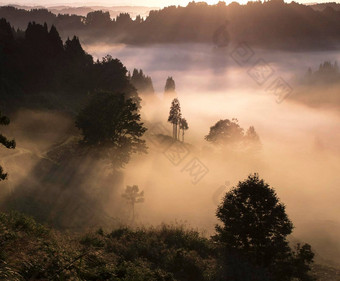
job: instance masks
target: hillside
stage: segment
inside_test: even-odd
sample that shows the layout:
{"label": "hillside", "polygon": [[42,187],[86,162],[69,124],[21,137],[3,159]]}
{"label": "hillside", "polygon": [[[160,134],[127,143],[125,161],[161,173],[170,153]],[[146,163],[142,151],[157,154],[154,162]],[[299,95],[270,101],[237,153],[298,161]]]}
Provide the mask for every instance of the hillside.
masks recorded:
{"label": "hillside", "polygon": [[[172,281],[179,280],[188,281],[213,280],[214,272],[216,265],[216,257],[214,253],[214,244],[195,230],[187,230],[182,226],[173,226],[165,225],[155,228],[139,228],[135,229],[121,228],[109,231],[104,231],[100,228],[86,233],[59,232],[40,225],[31,218],[17,213],[0,213],[0,280],[80,280],[151,281]],[[315,265],[312,273],[321,281],[340,281],[340,270],[330,267]]]}
{"label": "hillside", "polygon": [[112,7],[104,6],[52,6],[30,6],[14,5],[10,5],[18,9],[23,9],[29,11],[33,9],[46,9],[51,12],[57,15],[60,14],[66,14],[82,16],[86,16],[90,12],[101,10],[104,11],[108,11],[113,18],[122,13],[129,13],[133,19],[138,15],[140,15],[144,17],[148,16],[148,15],[151,10],[156,10],[160,8],[156,7],[132,6],[110,6]]}
{"label": "hillside", "polygon": [[[228,5],[223,2],[213,5],[191,2],[186,7],[172,6],[159,10],[151,11],[146,18],[140,17],[133,18],[141,11],[124,8],[112,11],[106,8],[101,11],[91,11],[84,17],[86,10],[79,10],[81,15],[56,14],[46,9],[27,10],[10,7],[0,7],[0,17],[5,18],[12,23],[14,27],[24,29],[31,20],[42,24],[45,22],[49,25],[55,24],[64,39],[75,34],[81,38],[82,42],[88,43],[101,41],[101,42],[137,44],[176,43],[206,43],[218,45],[226,45],[230,43],[247,42],[250,46],[277,49],[292,49],[296,50],[325,48],[330,49],[338,48],[340,44],[338,36],[340,29],[340,11],[336,10],[329,6],[325,9],[300,4],[293,2],[288,4],[280,0],[274,0],[266,2],[248,2],[245,6],[234,2]],[[149,11],[144,10],[144,15]]]}

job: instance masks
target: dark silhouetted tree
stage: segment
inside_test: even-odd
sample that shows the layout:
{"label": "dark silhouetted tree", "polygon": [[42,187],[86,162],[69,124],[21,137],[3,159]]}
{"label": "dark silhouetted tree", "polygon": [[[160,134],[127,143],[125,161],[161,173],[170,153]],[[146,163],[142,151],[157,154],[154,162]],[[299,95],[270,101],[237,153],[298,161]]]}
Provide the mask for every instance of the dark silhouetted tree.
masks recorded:
{"label": "dark silhouetted tree", "polygon": [[133,23],[133,19],[132,21],[131,17],[129,13],[120,13],[116,18],[116,22],[118,25],[118,26],[122,27],[126,27]]}
{"label": "dark silhouetted tree", "polygon": [[178,138],[178,126],[180,122],[181,118],[181,109],[179,101],[176,97],[172,102],[170,109],[168,120],[172,125],[173,123],[173,137],[176,141]]}
{"label": "dark silhouetted tree", "polygon": [[140,109],[140,99],[137,92],[135,87],[132,85],[128,76],[128,72],[126,68],[119,59],[113,59],[111,55],[106,55],[108,56],[103,57],[101,61],[97,61],[94,65],[94,70],[93,79],[97,82],[93,85],[95,86],[93,90],[98,91],[121,92],[125,93],[126,97],[132,99],[137,105]]}
{"label": "dark silhouetted tree", "polygon": [[66,55],[68,59],[76,58],[83,59],[87,59],[86,54],[81,45],[78,37],[75,36],[71,39],[68,38],[65,43],[65,55]]}
{"label": "dark silhouetted tree", "polygon": [[314,254],[312,250],[310,245],[308,244],[300,245],[302,244],[298,243],[295,248],[293,252],[292,265],[294,276],[297,280],[306,281],[316,281],[314,280],[316,279],[309,275],[309,273],[311,270],[311,264],[313,264],[314,256]]}
{"label": "dark silhouetted tree", "polygon": [[95,11],[87,13],[86,22],[85,20],[86,25],[97,28],[106,28],[112,23],[109,12],[98,11]]}
{"label": "dark silhouetted tree", "polygon": [[61,39],[59,34],[55,26],[53,24],[48,34],[49,44],[49,50],[53,56],[58,56],[63,53],[64,49],[63,42]]}
{"label": "dark silhouetted tree", "polygon": [[[14,149],[16,145],[16,144],[14,140],[8,140],[4,135],[0,134],[0,144],[4,146],[9,149]],[[0,125],[5,125],[3,126],[9,125],[10,121],[9,118],[1,114],[1,111],[0,114]],[[5,180],[7,177],[7,173],[4,173],[3,169],[0,165],[0,181]]]}
{"label": "dark silhouetted tree", "polygon": [[104,92],[100,92],[93,95],[85,108],[81,110],[76,119],[76,125],[81,131],[83,137],[82,144],[94,151],[99,153],[99,156],[111,160],[115,166],[124,166],[129,160],[132,153],[146,153],[146,143],[141,138],[147,129],[142,124],[140,115],[137,111],[137,105],[129,98],[125,98],[124,94],[116,94]]}
{"label": "dark silhouetted tree", "polygon": [[236,143],[242,140],[244,135],[243,133],[243,129],[239,126],[238,121],[238,120],[233,118],[231,121],[228,119],[218,121],[214,126],[210,127],[210,129],[209,134],[204,138],[208,141],[212,143],[219,144],[231,144]]}
{"label": "dark silhouetted tree", "polygon": [[4,18],[1,18],[0,21],[0,46],[5,47],[12,43],[14,39],[14,38],[11,26]]}
{"label": "dark silhouetted tree", "polygon": [[165,88],[165,93],[171,92],[175,92],[176,88],[174,79],[172,77],[168,77],[166,81]]}
{"label": "dark silhouetted tree", "polygon": [[145,75],[141,69],[138,71],[136,68],[135,70],[134,68],[133,73],[130,79],[132,85],[141,93],[154,93],[154,90],[152,81],[151,77]]}
{"label": "dark silhouetted tree", "polygon": [[255,174],[249,176],[245,181],[241,182],[225,195],[216,212],[217,218],[223,223],[216,226],[216,234],[213,238],[220,243],[221,248],[222,270],[221,276],[232,281],[245,281],[249,280],[264,281],[281,281],[290,280],[294,277],[300,280],[308,280],[308,266],[313,261],[313,255],[309,245],[299,246],[296,253],[293,253],[288,244],[287,237],[292,232],[293,226],[285,211],[285,207],[279,200],[273,188],[272,188]]}
{"label": "dark silhouetted tree", "polygon": [[134,222],[135,218],[135,204],[144,202],[144,191],[139,192],[139,187],[136,185],[132,185],[134,186],[127,186],[125,191],[122,195],[122,196],[127,202],[131,209],[132,215],[132,222]]}
{"label": "dark silhouetted tree", "polygon": [[179,129],[182,130],[182,142],[184,142],[184,137],[185,131],[189,129],[188,124],[185,118],[181,118],[180,121],[179,125]]}

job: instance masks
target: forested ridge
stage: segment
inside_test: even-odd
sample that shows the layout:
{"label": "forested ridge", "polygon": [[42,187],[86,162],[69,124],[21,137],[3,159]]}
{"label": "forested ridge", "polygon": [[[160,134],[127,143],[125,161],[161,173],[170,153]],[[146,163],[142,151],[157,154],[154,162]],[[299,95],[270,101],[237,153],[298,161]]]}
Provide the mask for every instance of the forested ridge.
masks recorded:
{"label": "forested ridge", "polygon": [[74,113],[82,106],[88,96],[97,91],[111,91],[124,93],[138,102],[137,89],[131,84],[127,69],[118,59],[114,59],[108,55],[100,60],[94,61],[92,56],[85,52],[76,36],[69,38],[63,43],[56,28],[45,24],[29,23],[25,31],[15,31],[5,19],[0,19],[0,53],[1,63],[0,68],[1,82],[1,99],[7,110],[14,109],[21,106],[28,107],[58,109]]}
{"label": "forested ridge", "polygon": [[339,47],[340,17],[340,12],[337,6],[325,4],[323,5],[309,6],[293,2],[288,4],[280,0],[261,2],[248,2],[245,6],[234,2],[228,5],[222,2],[212,6],[202,2],[191,2],[185,7],[177,6],[171,6],[158,10],[152,10],[145,19],[139,16],[133,19],[128,13],[122,13],[111,20],[109,12],[96,11],[88,13],[86,17],[82,16],[63,14],[56,15],[45,9],[34,9],[28,11],[11,7],[0,7],[0,16],[7,19],[17,28],[23,29],[29,22],[46,23],[50,25],[55,24],[64,39],[76,33],[86,43],[101,42],[136,44],[193,42],[200,43],[214,43],[214,36],[222,29],[226,29],[230,36],[230,40],[237,43],[244,41],[253,46],[286,49],[312,49],[325,47],[330,48],[335,48]]}

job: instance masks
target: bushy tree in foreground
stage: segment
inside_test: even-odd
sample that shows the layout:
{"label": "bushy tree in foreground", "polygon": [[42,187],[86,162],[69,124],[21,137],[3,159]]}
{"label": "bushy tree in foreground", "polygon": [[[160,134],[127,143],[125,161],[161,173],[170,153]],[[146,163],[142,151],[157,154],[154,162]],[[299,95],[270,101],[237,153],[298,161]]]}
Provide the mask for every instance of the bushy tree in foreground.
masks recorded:
{"label": "bushy tree in foreground", "polygon": [[78,115],[76,121],[76,126],[81,130],[83,138],[82,144],[94,151],[98,152],[101,157],[111,160],[113,164],[122,166],[128,162],[132,153],[146,153],[146,143],[141,138],[147,129],[142,124],[140,115],[137,110],[137,105],[130,99],[126,99],[124,94],[119,94],[100,92],[92,96],[88,104]]}
{"label": "bushy tree in foreground", "polygon": [[[9,140],[4,136],[1,133],[0,136],[0,144],[4,146],[9,149],[14,149],[16,145],[15,141],[13,140]],[[9,118],[1,114],[1,111],[0,114],[0,125],[9,125],[10,121]],[[7,173],[4,173],[3,169],[0,165],[0,181],[5,180],[7,177]]]}
{"label": "bushy tree in foreground", "polygon": [[222,224],[216,226],[217,234],[213,237],[221,246],[221,265],[219,273],[221,280],[236,281],[258,280],[259,281],[282,281],[295,279],[300,280],[313,280],[308,274],[314,255],[309,245],[298,246],[295,252],[290,249],[287,239],[287,236],[292,233],[293,225],[285,211],[285,207],[279,200],[274,190],[266,183],[255,174],[249,176],[245,181],[241,182],[224,196],[222,203],[219,206],[216,214]]}

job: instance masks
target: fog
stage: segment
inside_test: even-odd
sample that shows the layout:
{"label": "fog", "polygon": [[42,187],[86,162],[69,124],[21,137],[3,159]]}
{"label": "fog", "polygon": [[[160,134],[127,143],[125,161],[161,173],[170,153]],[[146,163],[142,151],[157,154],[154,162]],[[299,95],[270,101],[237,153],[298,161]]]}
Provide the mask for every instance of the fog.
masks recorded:
{"label": "fog", "polygon": [[[308,67],[316,68],[322,61],[339,61],[340,53],[331,51],[323,52],[294,53],[251,49],[253,56],[245,63],[232,56],[236,46],[218,48],[211,45],[181,45],[137,47],[129,47],[122,45],[106,46],[85,45],[85,50],[97,59],[109,54],[120,59],[131,72],[135,68],[141,69],[152,78],[156,95],[142,95],[142,118],[149,130],[145,137],[149,148],[148,155],[135,156],[121,172],[123,177],[115,182],[107,178],[101,182],[98,174],[103,175],[104,163],[82,163],[79,169],[91,170],[97,176],[86,185],[95,196],[104,206],[108,216],[115,218],[121,202],[119,195],[126,185],[138,185],[145,193],[145,202],[136,206],[138,224],[149,225],[179,222],[198,229],[208,235],[212,234],[216,223],[215,212],[219,200],[225,192],[252,173],[258,172],[261,178],[274,187],[280,199],[285,203],[288,214],[295,226],[292,238],[311,243],[316,250],[319,261],[330,260],[335,263],[340,263],[340,243],[337,238],[340,234],[339,204],[340,190],[340,123],[339,104],[323,103],[325,91],[305,88],[319,98],[320,102],[313,106],[299,99],[299,95],[305,95],[296,81],[304,75]],[[55,113],[19,111],[5,132],[8,137],[15,137],[18,147],[13,151],[0,151],[7,154],[2,163],[10,175],[8,184],[10,192],[23,183],[37,163],[47,156],[46,152],[55,144],[67,141],[67,135],[76,134],[71,117]],[[204,137],[218,120],[237,118],[241,127],[246,130],[249,126],[254,126],[262,142],[262,151],[254,152],[215,149],[205,141]],[[169,158],[169,149],[155,141],[154,134],[171,134],[172,127],[167,121],[171,99],[162,96],[167,76],[174,78],[183,116],[188,120],[189,128],[185,135],[185,151],[183,160],[174,164]],[[259,59],[270,66],[272,75],[260,86],[248,72]],[[293,90],[292,94],[281,102],[277,102],[278,97],[267,89],[280,76]],[[201,162],[207,170],[198,182],[186,169],[192,158]],[[100,186],[105,186],[107,193],[98,197]],[[79,177],[75,176],[73,184],[79,183]],[[112,191],[116,185],[118,190]]]}

